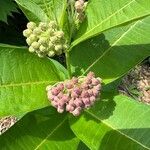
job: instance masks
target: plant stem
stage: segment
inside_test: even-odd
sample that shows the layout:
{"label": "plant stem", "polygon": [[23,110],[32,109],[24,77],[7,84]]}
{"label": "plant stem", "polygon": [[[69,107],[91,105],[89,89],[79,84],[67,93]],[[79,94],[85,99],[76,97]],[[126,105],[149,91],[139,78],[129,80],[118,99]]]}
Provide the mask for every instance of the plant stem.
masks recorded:
{"label": "plant stem", "polygon": [[69,51],[67,50],[65,54],[66,58],[66,63],[69,76],[69,78],[70,80],[72,76],[71,69],[70,60]]}

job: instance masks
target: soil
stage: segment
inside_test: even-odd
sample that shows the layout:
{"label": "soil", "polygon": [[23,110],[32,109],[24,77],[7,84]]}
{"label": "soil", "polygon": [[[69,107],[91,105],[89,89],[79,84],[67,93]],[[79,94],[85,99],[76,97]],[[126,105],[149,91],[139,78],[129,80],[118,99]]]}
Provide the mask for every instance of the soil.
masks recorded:
{"label": "soil", "polygon": [[150,104],[150,65],[149,63],[145,63],[141,65],[136,67],[136,68],[131,71],[130,72],[129,74],[124,77],[120,86],[119,87],[119,91],[122,93],[131,97],[133,97],[133,98],[145,103]]}

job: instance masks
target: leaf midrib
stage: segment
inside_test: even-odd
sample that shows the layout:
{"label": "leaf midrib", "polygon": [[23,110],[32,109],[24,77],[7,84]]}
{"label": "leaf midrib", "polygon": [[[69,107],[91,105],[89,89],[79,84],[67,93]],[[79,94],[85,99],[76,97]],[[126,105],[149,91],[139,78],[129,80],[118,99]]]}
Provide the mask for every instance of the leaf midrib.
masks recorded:
{"label": "leaf midrib", "polygon": [[38,150],[40,146],[44,144],[48,138],[52,136],[65,122],[67,118],[67,116],[55,127],[57,128],[55,128],[46,136],[44,140],[43,140],[38,144],[34,150]]}
{"label": "leaf midrib", "polygon": [[32,85],[37,85],[49,83],[49,84],[53,84],[57,82],[60,82],[58,81],[36,81],[34,82],[30,82],[18,83],[8,84],[4,84],[0,85],[0,88],[13,87],[25,86]]}
{"label": "leaf midrib", "polygon": [[112,47],[110,47],[99,57],[85,70],[83,74],[87,73],[90,69],[92,67],[99,61],[110,51],[111,51],[112,48],[121,40],[123,39],[121,38],[125,38],[123,37],[127,35],[125,34],[129,34],[127,33],[131,31],[129,30],[131,30],[140,22],[142,21],[140,20],[136,22],[131,26],[130,27],[130,28],[121,35],[111,46]]}
{"label": "leaf midrib", "polygon": [[138,141],[137,141],[126,134],[123,133],[115,128],[111,125],[97,117],[96,115],[88,111],[85,111],[85,112],[93,117],[107,126],[120,134],[126,138],[130,139],[131,140],[144,148],[147,148],[145,149],[150,150],[150,148],[144,145]]}

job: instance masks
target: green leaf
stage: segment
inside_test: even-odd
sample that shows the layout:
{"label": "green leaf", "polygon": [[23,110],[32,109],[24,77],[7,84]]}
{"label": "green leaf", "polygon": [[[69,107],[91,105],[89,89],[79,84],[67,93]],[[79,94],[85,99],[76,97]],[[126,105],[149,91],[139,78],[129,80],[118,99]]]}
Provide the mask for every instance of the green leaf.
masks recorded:
{"label": "green leaf", "polygon": [[64,24],[65,15],[67,4],[67,0],[31,0],[33,1],[29,0],[27,1],[25,0],[15,0],[21,7],[22,10],[25,14],[29,20],[39,22],[39,21],[43,21],[45,22],[51,20],[57,20],[61,28]]}
{"label": "green leaf", "polygon": [[108,83],[113,81],[121,77],[122,76],[148,56],[150,56],[150,40],[149,36],[150,22],[150,17],[149,17],[144,18],[144,19],[136,21],[131,24],[117,28],[111,29],[96,37],[83,42],[75,47],[73,49],[70,53],[72,67],[73,68],[78,71],[79,69],[84,74],[90,71],[94,71],[95,72],[97,76],[99,76],[103,79],[104,83]]}
{"label": "green leaf", "polygon": [[63,150],[76,150],[78,147],[78,145],[81,147],[82,144],[79,144],[80,140],[76,138],[72,131],[71,131],[68,123],[67,116],[66,114],[59,114],[52,108],[48,107],[48,108],[33,112],[28,114],[24,117],[5,133],[1,136],[0,135],[0,140],[1,150],[7,149],[8,150],[48,150],[46,149],[54,150],[58,150],[56,149]]}
{"label": "green leaf", "polygon": [[84,112],[82,116],[78,118],[70,117],[71,128],[78,138],[82,140],[91,150],[142,150],[146,150],[150,149],[150,138],[149,140],[150,132],[150,117],[149,119],[150,108],[148,105],[142,104],[132,99],[122,95],[115,96],[111,95],[111,97],[108,93],[104,93],[106,94],[101,99],[101,101],[96,104],[95,104],[93,108]]}
{"label": "green leaf", "polygon": [[0,3],[0,20],[6,22],[7,24],[7,16],[10,15],[11,17],[12,13],[13,12],[18,12],[17,7],[13,1],[11,0],[1,0]]}
{"label": "green leaf", "polygon": [[86,12],[87,17],[86,21],[82,24],[78,32],[74,42],[73,41],[72,46],[76,45],[82,41],[83,41],[89,38],[97,35],[103,31],[116,26],[132,20],[139,19],[139,18],[150,14],[150,1],[148,0],[91,0],[90,2],[89,0],[88,6]]}
{"label": "green leaf", "polygon": [[51,60],[44,58],[39,58],[35,55],[28,52],[27,48],[15,47],[16,46],[2,45],[1,43],[0,48],[0,116],[13,115],[24,113],[37,109],[50,105],[49,101],[47,100],[46,91],[45,89],[47,85],[56,83],[57,82],[65,79],[68,77],[66,69],[55,61],[50,59]]}
{"label": "green leaf", "polygon": [[48,21],[48,17],[45,13],[43,9],[37,4],[33,1],[29,0],[28,1],[24,0],[15,0],[16,2],[22,10],[28,19],[30,20],[38,23],[40,21],[46,22]]}

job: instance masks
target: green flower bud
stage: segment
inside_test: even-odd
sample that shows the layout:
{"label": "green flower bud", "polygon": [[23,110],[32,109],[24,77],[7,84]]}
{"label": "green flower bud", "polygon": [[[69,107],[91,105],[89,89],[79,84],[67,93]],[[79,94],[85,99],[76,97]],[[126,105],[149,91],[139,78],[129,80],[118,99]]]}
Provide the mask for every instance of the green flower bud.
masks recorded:
{"label": "green flower bud", "polygon": [[44,56],[43,54],[39,53],[38,52],[38,56],[41,58],[45,57]]}
{"label": "green flower bud", "polygon": [[58,40],[56,36],[52,36],[51,38],[50,36],[50,39],[52,43],[56,43]]}
{"label": "green flower bud", "polygon": [[28,37],[32,34],[32,30],[31,29],[27,29],[23,31],[23,35],[26,37]]}
{"label": "green flower bud", "polygon": [[31,22],[27,23],[27,28],[33,30],[35,27],[36,29],[36,24],[34,22]]}
{"label": "green flower bud", "polygon": [[55,47],[55,51],[58,52],[62,50],[63,49],[62,45],[56,45]]}
{"label": "green flower bud", "polygon": [[31,45],[34,49],[38,49],[40,45],[38,42],[33,42]]}
{"label": "green flower bud", "polygon": [[48,54],[49,57],[53,57],[55,54],[55,52],[53,51],[49,51]]}
{"label": "green flower bud", "polygon": [[48,47],[49,45],[49,49],[54,49],[54,47],[53,43],[49,42]]}
{"label": "green flower bud", "polygon": [[29,48],[29,52],[33,53],[34,52],[36,51],[34,49],[31,45]]}
{"label": "green flower bud", "polygon": [[46,31],[48,27],[47,23],[41,22],[40,21],[39,27],[40,27],[42,31]]}
{"label": "green flower bud", "polygon": [[45,37],[40,37],[40,39],[38,41],[39,44],[46,44],[48,39]]}
{"label": "green flower bud", "polygon": [[39,48],[41,52],[45,52],[47,49],[45,46],[41,45]]}
{"label": "green flower bud", "polygon": [[64,44],[63,47],[63,49],[66,49],[64,50],[68,49],[68,45],[66,44]]}
{"label": "green flower bud", "polygon": [[57,25],[55,21],[52,21],[49,23],[49,27],[55,29],[57,28]]}
{"label": "green flower bud", "polygon": [[57,55],[61,55],[62,54],[62,50],[60,50],[56,52]]}
{"label": "green flower bud", "polygon": [[36,35],[32,34],[29,36],[29,39],[33,42],[37,40],[38,38]]}
{"label": "green flower bud", "polygon": [[27,37],[26,41],[29,46],[30,44],[31,46],[32,42],[29,37],[28,39]]}
{"label": "green flower bud", "polygon": [[42,32],[42,30],[38,27],[33,30],[33,34],[38,35],[40,35]]}
{"label": "green flower bud", "polygon": [[55,35],[60,38],[64,37],[64,32],[62,31],[57,31],[56,33],[55,31]]}
{"label": "green flower bud", "polygon": [[53,36],[54,32],[55,31],[51,28],[47,30],[47,34],[51,36]]}

